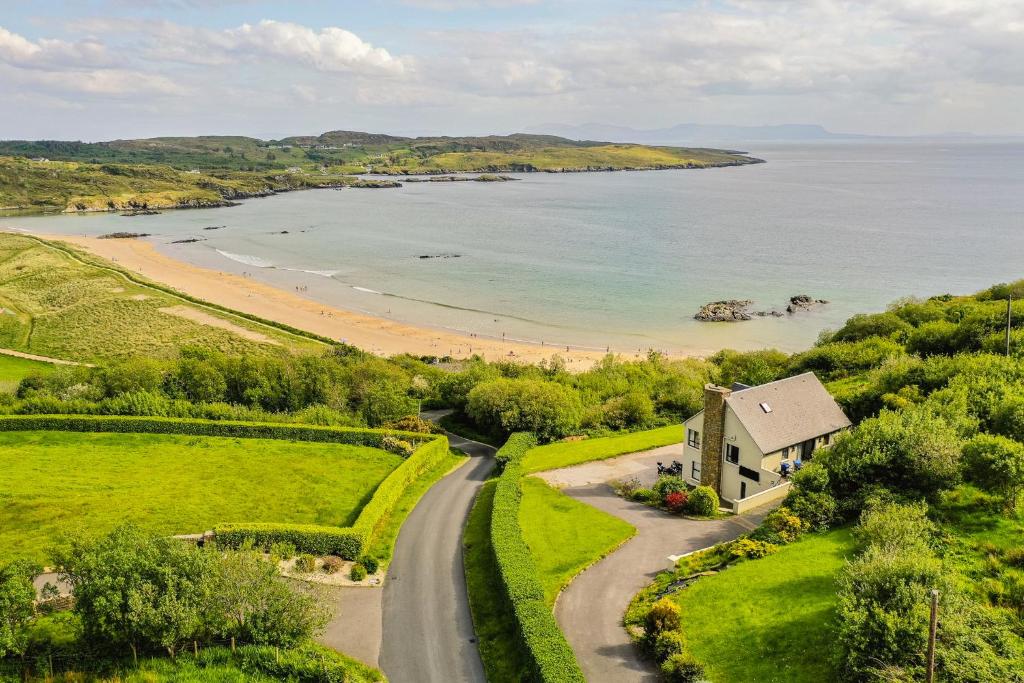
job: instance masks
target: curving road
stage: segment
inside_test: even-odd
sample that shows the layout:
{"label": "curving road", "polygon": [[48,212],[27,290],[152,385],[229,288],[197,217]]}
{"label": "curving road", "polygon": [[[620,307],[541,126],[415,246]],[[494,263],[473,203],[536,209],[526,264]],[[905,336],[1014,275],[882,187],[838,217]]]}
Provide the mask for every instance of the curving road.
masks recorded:
{"label": "curving road", "polygon": [[[477,492],[493,468],[493,447],[448,433],[450,445],[471,456],[471,461],[443,478],[424,495],[402,526],[383,589],[383,636],[379,659],[380,667],[392,683],[484,683],[486,679],[476,644],[468,600],[462,556],[462,533]],[[424,413],[426,419],[438,416]]]}
{"label": "curving road", "polygon": [[637,534],[617,550],[576,577],[559,597],[555,610],[556,618],[574,651],[588,681],[595,683],[626,683],[659,680],[650,664],[641,658],[621,623],[631,598],[668,566],[668,556],[698,550],[736,537],[756,527],[769,509],[758,509],[739,516],[716,520],[697,520],[681,519],[656,509],[620,498],[607,483],[595,483],[594,477],[604,477],[608,468],[633,472],[640,466],[645,473],[654,472],[656,460],[671,460],[673,446],[644,453],[633,454],[598,463],[544,473],[542,477],[552,482],[570,486],[563,491],[576,499],[624,519],[637,528]]}

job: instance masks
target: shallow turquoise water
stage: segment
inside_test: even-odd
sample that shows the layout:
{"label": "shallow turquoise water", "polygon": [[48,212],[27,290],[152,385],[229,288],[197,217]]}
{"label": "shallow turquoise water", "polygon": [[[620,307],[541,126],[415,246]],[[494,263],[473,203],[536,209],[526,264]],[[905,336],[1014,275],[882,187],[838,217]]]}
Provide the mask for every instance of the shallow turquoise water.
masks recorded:
{"label": "shallow turquoise water", "polygon": [[[748,167],[687,171],[524,175],[515,183],[411,183],[398,190],[327,190],[292,193],[244,202],[241,206],[130,218],[107,215],[0,218],[0,225],[54,233],[100,234],[117,230],[149,232],[160,251],[196,264],[250,275],[285,288],[306,285],[304,296],[343,307],[417,323],[493,336],[630,351],[652,347],[671,350],[775,346],[795,351],[812,343],[821,329],[836,326],[852,313],[882,309],[899,296],[974,291],[994,282],[1024,277],[1024,144],[854,143],[764,146],[749,150],[769,163]],[[691,317],[704,301],[747,297],[763,308],[781,308],[790,295],[805,293],[833,302],[814,313],[735,324],[700,324]],[[170,241],[196,236],[206,241],[173,246]],[[458,253],[459,258],[417,258]]]}

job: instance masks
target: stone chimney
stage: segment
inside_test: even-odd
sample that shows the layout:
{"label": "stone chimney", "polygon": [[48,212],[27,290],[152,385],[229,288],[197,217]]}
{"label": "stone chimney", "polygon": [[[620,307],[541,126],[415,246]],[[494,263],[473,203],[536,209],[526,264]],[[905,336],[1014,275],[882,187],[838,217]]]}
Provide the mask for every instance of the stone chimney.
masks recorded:
{"label": "stone chimney", "polygon": [[726,412],[726,404],[725,399],[732,393],[731,389],[717,386],[713,384],[705,384],[701,466],[701,484],[711,486],[721,496],[721,473],[723,458],[724,430],[724,424]]}

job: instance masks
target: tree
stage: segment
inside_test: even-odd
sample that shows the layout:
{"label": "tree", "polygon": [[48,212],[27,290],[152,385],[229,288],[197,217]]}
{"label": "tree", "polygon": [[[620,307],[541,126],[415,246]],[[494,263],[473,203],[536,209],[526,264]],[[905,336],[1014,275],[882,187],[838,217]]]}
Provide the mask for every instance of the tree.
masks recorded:
{"label": "tree", "polygon": [[85,639],[96,646],[129,647],[136,653],[139,649],[164,648],[172,657],[181,643],[200,637],[207,631],[208,605],[214,572],[214,556],[192,545],[170,538],[152,536],[131,525],[124,525],[97,539],[73,540],[69,548],[56,556],[62,578],[70,584],[75,598],[75,612],[81,617]]}
{"label": "tree", "polygon": [[753,386],[771,382],[784,376],[789,363],[789,356],[781,351],[770,349],[746,352],[740,352],[729,349],[725,349],[713,355],[710,360],[719,366],[720,372],[719,382],[725,386],[737,382]]}
{"label": "tree", "polygon": [[222,635],[234,637],[244,642],[259,644],[290,646],[312,637],[322,629],[328,618],[327,613],[311,595],[294,590],[279,577],[277,567],[252,550],[245,549],[225,554],[218,564],[215,585],[212,595],[211,612],[217,616],[216,630]]}
{"label": "tree", "polygon": [[582,402],[577,392],[572,388],[548,381],[531,379],[503,379],[478,384],[468,395],[467,413],[481,425],[508,433],[516,431],[532,431],[542,440],[550,440],[568,435],[579,428],[583,412]]}
{"label": "tree", "polygon": [[1021,493],[1024,489],[1024,444],[1002,436],[986,434],[979,434],[965,444],[963,451],[965,479],[1003,497],[1007,510],[1015,510]]}
{"label": "tree", "polygon": [[173,378],[174,388],[187,399],[194,402],[215,402],[223,400],[227,389],[227,384],[223,375],[217,368],[212,361],[198,358],[181,358]]}
{"label": "tree", "polygon": [[0,567],[0,658],[10,655],[23,655],[28,643],[29,628],[35,616],[34,602],[36,595],[33,581],[40,572],[39,568],[26,562],[18,561]]}

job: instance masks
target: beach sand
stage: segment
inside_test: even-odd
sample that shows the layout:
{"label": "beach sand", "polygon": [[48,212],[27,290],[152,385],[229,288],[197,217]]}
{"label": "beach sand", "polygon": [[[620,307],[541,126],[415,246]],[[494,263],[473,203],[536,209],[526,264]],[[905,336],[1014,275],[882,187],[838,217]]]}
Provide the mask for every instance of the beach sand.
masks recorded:
{"label": "beach sand", "polygon": [[[158,252],[152,244],[138,239],[101,239],[90,237],[31,233],[44,239],[69,243],[152,280],[197,298],[344,342],[378,355],[389,356],[403,353],[464,358],[477,354],[488,360],[510,359],[525,362],[537,362],[559,355],[570,370],[582,370],[590,367],[606,354],[602,352],[557,348],[476,337],[422,327],[331,307],[239,275],[202,268],[173,259]],[[635,353],[624,357],[634,358]]]}

